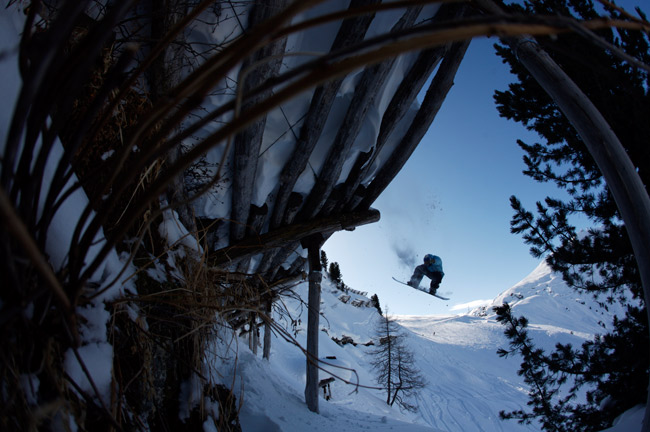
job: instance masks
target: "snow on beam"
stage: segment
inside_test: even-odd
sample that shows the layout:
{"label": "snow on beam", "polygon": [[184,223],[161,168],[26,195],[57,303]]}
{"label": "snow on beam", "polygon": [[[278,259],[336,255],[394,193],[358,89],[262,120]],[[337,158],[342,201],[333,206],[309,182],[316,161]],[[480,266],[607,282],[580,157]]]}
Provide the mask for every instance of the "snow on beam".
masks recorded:
{"label": "snow on beam", "polygon": [[[375,97],[384,84],[392,69],[397,58],[393,57],[380,63],[368,66],[364,70],[360,80],[355,89],[354,95],[337,135],[314,186],[298,216],[299,220],[307,220],[317,215],[325,204],[340,176],[344,164],[348,156],[349,151],[357,137],[365,120],[368,109],[372,106]],[[392,28],[390,32],[397,32],[413,25],[422,8],[421,6],[409,8]]]}
{"label": "snow on beam", "polygon": [[[292,222],[295,213],[287,215],[287,207],[290,203],[290,197],[300,175],[304,170],[323,130],[331,108],[343,79],[343,78],[330,81],[318,87],[313,94],[310,106],[300,131],[299,138],[292,156],[285,165],[282,172],[277,196],[270,222],[271,228],[276,228],[281,225]],[[352,46],[363,39],[374,17],[374,14],[366,14],[353,18],[344,20],[341,25],[330,50],[331,53],[347,46]],[[379,0],[351,0],[349,9],[380,3]]]}
{"label": "snow on beam", "polygon": [[[234,163],[235,173],[232,184],[233,191],[232,196],[231,218],[232,222],[230,234],[231,244],[245,237],[246,231],[246,224],[249,214],[261,144],[266,122],[266,116],[263,116],[244,130],[235,136],[234,145]],[[280,58],[275,56],[284,52],[286,43],[286,38],[264,46],[243,64],[242,69],[246,69],[250,65],[256,64],[255,68],[243,79],[243,95],[278,73],[281,63]],[[255,24],[265,20],[275,13],[282,10],[287,4],[286,0],[270,0],[263,4],[257,4],[252,8],[248,23],[252,28]],[[247,108],[268,97],[272,93],[270,89],[247,100],[245,98],[242,110],[244,115]],[[256,63],[264,58],[272,59],[267,62]]]}
{"label": "snow on beam", "polygon": [[[413,64],[400,83],[382,117],[381,123],[375,146],[368,152],[359,154],[343,188],[342,196],[337,204],[336,211],[341,212],[345,210],[354,208],[359,201],[354,199],[353,197],[360,185],[365,180],[373,166],[376,159],[393,131],[411,107],[426,82],[449,48],[448,46],[441,46],[421,51]],[[454,20],[462,16],[466,10],[465,5],[459,4],[442,4],[432,20],[437,21]]]}
{"label": "snow on beam", "polygon": [[470,41],[468,40],[452,44],[434,77],[420,108],[405,135],[385,165],[380,169],[375,178],[370,184],[365,192],[365,196],[359,205],[360,208],[368,208],[390,183],[407,161],[429,128],[453,84],[454,78],[466,51]]}

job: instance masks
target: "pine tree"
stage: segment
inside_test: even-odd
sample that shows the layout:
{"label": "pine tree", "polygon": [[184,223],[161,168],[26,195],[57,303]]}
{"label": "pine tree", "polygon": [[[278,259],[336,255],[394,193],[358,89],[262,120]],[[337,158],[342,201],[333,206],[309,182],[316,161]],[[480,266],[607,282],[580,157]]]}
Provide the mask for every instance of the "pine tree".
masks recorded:
{"label": "pine tree", "polygon": [[373,306],[376,308],[380,315],[384,315],[383,314],[377,294],[373,294],[370,299]]}
{"label": "pine tree", "polygon": [[[554,351],[548,354],[535,346],[526,329],[529,321],[524,317],[515,318],[508,304],[493,308],[497,314],[497,321],[506,326],[505,334],[509,341],[510,350],[500,348],[497,353],[503,357],[518,353],[523,359],[518,373],[529,386],[529,406],[533,407],[531,413],[520,410],[507,413],[503,411],[499,415],[505,419],[518,419],[520,423],[529,423],[537,417],[545,431],[598,431],[610,426],[613,419],[621,412],[638,404],[638,395],[644,393],[646,384],[646,366],[650,360],[647,351],[635,352],[633,364],[629,364],[631,359],[627,352],[629,346],[639,346],[643,343],[635,339],[646,337],[635,329],[645,318],[645,312],[638,308],[633,308],[624,320],[615,319],[613,332],[604,336],[598,336],[592,341],[585,341],[580,349],[575,349],[569,344],[557,344]],[[586,403],[573,403],[583,389]]]}
{"label": "pine tree", "polygon": [[[549,263],[553,269],[563,274],[568,283],[575,287],[592,291],[607,291],[629,289],[640,295],[640,284],[630,243],[615,204],[596,165],[580,138],[552,100],[516,59],[516,54],[504,45],[496,45],[497,52],[511,68],[519,82],[511,84],[507,91],[494,93],[500,116],[520,122],[544,139],[543,143],[528,144],[520,140],[518,144],[525,151],[526,175],[540,182],[552,182],[569,193],[570,201],[546,198],[545,204],[537,203],[537,218],[524,209],[516,198],[511,199],[516,214],[511,223],[513,232],[525,233],[524,239],[532,245],[531,251],[536,257],[551,252]],[[650,139],[650,101],[648,72],[633,68],[610,53],[575,34],[568,34],[550,38],[537,38],[539,43],[591,99],[612,127],[635,164],[644,183],[650,182],[650,154],[647,144]],[[525,3],[525,12],[540,14],[558,14],[589,19],[597,16],[592,4],[584,0],[545,0]],[[602,30],[597,34],[627,53],[649,63],[650,59],[648,37],[638,32]],[[568,221],[569,216],[583,214],[599,227],[579,237]],[[593,275],[598,275],[600,280],[595,283]],[[613,12],[613,16],[619,18],[620,14]]]}
{"label": "pine tree", "polygon": [[[524,317],[515,318],[508,304],[493,308],[497,314],[497,321],[506,326],[505,334],[509,341],[510,349],[498,349],[498,355],[504,357],[518,353],[523,359],[518,373],[529,387],[529,397],[528,406],[532,407],[532,411],[517,410],[509,413],[501,411],[499,416],[503,419],[518,419],[520,423],[530,424],[534,419],[538,419],[543,430],[555,432],[580,431],[597,431],[609,426],[606,416],[598,410],[598,406],[593,404],[574,404],[572,401],[580,389],[588,380],[584,379],[585,364],[576,360],[582,355],[589,352],[588,347],[581,353],[574,351],[571,346],[558,344],[554,353],[549,356],[541,349],[536,348],[526,329],[529,321]],[[568,390],[562,391],[562,385],[569,381],[573,384]]]}
{"label": "pine tree", "polygon": [[328,258],[326,252],[323,250],[321,250],[321,262],[322,268],[327,269],[328,269]]}
{"label": "pine tree", "polygon": [[[551,182],[568,193],[569,199],[565,201],[548,197],[537,204],[536,215],[526,210],[515,196],[510,199],[515,212],[511,225],[511,232],[522,235],[535,257],[547,256],[546,260],[554,271],[561,273],[565,282],[578,290],[604,295],[608,302],[642,296],[641,284],[630,242],[615,203],[599,170],[580,138],[552,100],[518,61],[515,53],[506,45],[496,45],[497,52],[519,81],[510,85],[507,91],[496,91],[495,98],[500,115],[521,123],[541,137],[542,143],[529,144],[519,140],[518,144],[525,152],[526,175],[540,182]],[[553,354],[547,355],[526,347],[533,344],[525,335],[525,322],[503,317],[509,339],[519,337],[522,344],[511,348],[524,357],[523,370],[530,374],[531,397],[532,413],[514,412],[504,416],[525,421],[535,416],[559,427],[546,430],[587,430],[596,418],[606,423],[623,411],[647,399],[648,334],[645,310],[629,306],[625,319],[615,321],[613,332],[586,343],[578,352],[567,346],[558,346]],[[612,53],[576,34],[564,34],[551,38],[538,37],[537,41],[595,104],[619,138],[646,185],[650,183],[650,152],[647,144],[650,140],[650,80],[647,71],[636,69]],[[598,17],[591,1],[582,0],[539,0],[512,7],[526,13],[572,16],[587,19]],[[650,63],[650,47],[647,34],[629,31],[598,30],[598,36],[646,64]],[[552,410],[544,408],[546,394],[556,394],[569,376],[579,384],[590,381],[598,389],[587,393],[587,405],[571,408],[561,404]],[[574,215],[584,215],[595,227],[579,234],[569,219]],[[555,380],[548,377],[552,369],[571,363],[572,371],[562,371],[564,378]],[[559,420],[556,414],[572,411],[571,421]],[[610,405],[600,411],[597,405],[607,400]],[[624,19],[619,12],[610,10],[612,17]]]}
{"label": "pine tree", "polygon": [[412,412],[417,411],[417,407],[407,400],[419,389],[423,388],[426,384],[424,378],[420,375],[420,371],[415,367],[413,354],[404,344],[404,336],[399,330],[399,326],[388,314],[379,316],[375,334],[380,343],[369,353],[372,357],[371,364],[376,374],[376,381],[386,389],[386,403],[391,406],[396,403],[402,408]]}
{"label": "pine tree", "polygon": [[328,272],[331,280],[334,281],[337,288],[342,289],[343,282],[342,279],[342,275],[339,264],[336,262],[332,262],[329,266],[329,270]]}

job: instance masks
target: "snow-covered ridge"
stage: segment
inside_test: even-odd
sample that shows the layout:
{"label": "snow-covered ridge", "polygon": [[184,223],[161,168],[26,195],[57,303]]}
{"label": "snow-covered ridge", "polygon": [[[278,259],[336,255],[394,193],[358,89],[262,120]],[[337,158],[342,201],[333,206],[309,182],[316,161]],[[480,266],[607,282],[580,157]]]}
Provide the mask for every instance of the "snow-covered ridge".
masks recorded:
{"label": "snow-covered ridge", "polygon": [[590,295],[578,293],[563,282],[561,275],[553,273],[547,263],[542,262],[532,273],[520,282],[497,297],[489,308],[508,302],[517,315],[525,315],[535,327],[544,328],[551,332],[553,327],[559,331],[570,331],[590,339],[594,334],[603,333],[606,329],[610,328],[613,315],[622,316],[625,312],[620,304],[604,305],[603,299],[594,298]]}

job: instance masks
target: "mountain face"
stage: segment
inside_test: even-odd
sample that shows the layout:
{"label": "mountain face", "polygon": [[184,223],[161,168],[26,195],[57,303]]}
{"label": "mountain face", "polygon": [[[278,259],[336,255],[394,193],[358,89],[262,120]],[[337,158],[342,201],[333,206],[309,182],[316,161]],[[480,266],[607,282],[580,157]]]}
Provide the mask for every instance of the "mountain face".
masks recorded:
{"label": "mountain face", "polygon": [[[245,430],[300,430],[307,427],[314,431],[398,430],[491,431],[540,431],[539,425],[520,425],[515,421],[501,421],[497,412],[526,408],[527,394],[522,378],[517,375],[520,359],[516,357],[501,358],[496,355],[497,348],[508,347],[502,325],[496,322],[492,307],[508,301],[516,316],[524,315],[530,320],[529,331],[539,347],[551,349],[558,342],[579,345],[610,325],[614,313],[621,313],[619,308],[604,308],[597,301],[577,294],[563,283],[560,276],[552,273],[543,262],[526,278],[497,297],[490,306],[475,309],[466,314],[447,316],[395,316],[404,332],[407,346],[413,352],[416,365],[428,383],[412,402],[419,407],[416,414],[400,412],[398,408],[386,405],[384,391],[378,389],[369,363],[372,343],[378,343],[374,331],[379,315],[362,292],[342,292],[326,279],[323,284],[320,351],[323,361],[320,379],[336,376],[330,385],[331,399],[320,401],[320,415],[309,412],[304,404],[305,358],[299,348],[276,335],[269,363],[252,356],[247,349],[240,349],[235,388],[244,388],[239,395],[245,402],[240,419]],[[306,305],[293,299],[276,317],[301,346],[305,345]],[[293,290],[304,298],[308,284],[302,282]]]}

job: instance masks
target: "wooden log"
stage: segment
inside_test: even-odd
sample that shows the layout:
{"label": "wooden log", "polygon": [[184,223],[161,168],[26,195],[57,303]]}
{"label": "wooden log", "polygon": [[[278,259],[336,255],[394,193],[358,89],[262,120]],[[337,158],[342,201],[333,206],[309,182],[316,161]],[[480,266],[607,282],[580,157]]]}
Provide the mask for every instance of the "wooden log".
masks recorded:
{"label": "wooden log", "polygon": [[267,298],[265,304],[265,309],[266,319],[264,325],[263,351],[263,358],[269,361],[270,356],[272,337],[272,329],[270,321],[272,318],[272,308],[273,302],[272,298]]}
{"label": "wooden log", "polygon": [[[348,152],[358,135],[369,108],[373,105],[375,97],[383,86],[395,62],[395,57],[377,64],[366,67],[355,89],[354,96],[348,107],[343,123],[340,127],[334,142],[330,149],[324,164],[319,174],[316,182],[298,216],[298,220],[306,220],[310,219],[320,212],[335,185],[339,179],[343,165],[348,156]],[[418,6],[409,8],[392,28],[391,32],[395,32],[412,26],[422,7]]]}
{"label": "wooden log", "polygon": [[[356,204],[351,202],[359,185],[364,181],[392,132],[410,108],[426,82],[450,46],[442,46],[425,50],[421,52],[400,83],[383,115],[375,146],[368,152],[359,154],[351,171],[346,180],[339,203],[337,205],[336,211],[340,212],[353,208]],[[461,16],[466,12],[466,5],[453,3],[451,4],[442,4],[434,17],[434,21],[452,20]]]}
{"label": "wooden log", "polygon": [[[286,259],[289,255],[279,248],[273,248],[275,249],[265,251],[257,269],[257,273],[263,275],[264,279],[268,281],[273,280],[274,276],[277,272],[279,266],[283,264]],[[302,203],[302,195],[298,193],[291,193],[285,216],[293,220],[293,216],[298,211],[300,206]],[[285,222],[284,225],[289,225],[289,222]]]}
{"label": "wooden log", "polygon": [[335,216],[329,216],[272,230],[257,237],[245,239],[237,244],[210,253],[208,259],[211,266],[221,266],[264,251],[270,249],[283,247],[299,241],[314,234],[326,234],[342,230],[351,230],[358,226],[379,221],[380,213],[375,209],[368,210]]}
{"label": "wooden log", "polygon": [[306,258],[302,257],[303,256],[298,256],[292,263],[287,271],[287,274],[290,275],[296,274],[296,273],[299,269],[303,268],[307,261]]}
{"label": "wooden log", "polygon": [[333,213],[338,206],[341,201],[343,197],[343,192],[344,184],[340,184],[335,186],[321,208],[321,215],[329,215]]}
{"label": "wooden log", "polygon": [[[266,217],[268,213],[268,205],[266,204],[260,207],[259,206],[251,205],[247,227],[247,237],[251,237],[259,235],[262,229]],[[238,272],[248,273],[250,265],[250,259],[244,259],[238,264],[237,269]],[[255,269],[249,270],[254,273]]]}
{"label": "wooden log", "polygon": [[[267,116],[263,116],[234,137],[234,170],[232,184],[231,222],[230,237],[231,243],[241,240],[245,235],[254,188],[257,164]],[[277,74],[281,65],[281,59],[272,57],[284,52],[286,43],[286,37],[261,48],[242,65],[242,70],[264,58],[272,58],[270,61],[257,64],[251,72],[244,77],[240,90],[244,96],[241,116],[245,114],[246,110],[267,97],[272,93],[270,89],[252,98],[246,98],[247,92],[261,84],[271,77]],[[250,11],[249,24],[251,28],[283,10],[288,0],[268,0],[264,2],[257,2]]]}
{"label": "wooden log", "polygon": [[301,206],[303,202],[303,197],[301,193],[292,192],[289,197],[284,214],[282,222],[283,225],[289,225],[293,221]]}
{"label": "wooden log", "polygon": [[258,337],[257,316],[255,312],[249,312],[249,348],[255,356],[257,355],[258,343]]}
{"label": "wooden log", "polygon": [[407,132],[387,162],[378,172],[373,181],[369,184],[364,197],[357,208],[361,209],[368,208],[388,185],[402,168],[413,152],[430,126],[452,86],[455,75],[469,44],[469,40],[452,44],[448,52],[445,56],[431,83],[420,108]]}
{"label": "wooden log", "polygon": [[[265,250],[261,259],[255,272],[260,275],[264,275],[268,272],[273,269],[273,264],[275,260],[278,253],[278,248],[273,248],[275,249]],[[268,280],[265,276],[265,280],[269,281]]]}
{"label": "wooden log", "polygon": [[[337,79],[317,87],[313,94],[310,106],[301,128],[294,152],[283,168],[280,178],[279,187],[270,222],[270,228],[276,228],[283,224],[291,223],[294,218],[285,216],[285,212],[290,196],[299,177],[306,167],[310,157],[322,132],[333,102],[343,80]],[[344,20],[341,25],[330,50],[335,51],[362,41],[374,17],[374,13],[364,15]],[[349,9],[380,3],[380,0],[351,0]]]}
{"label": "wooden log", "polygon": [[274,281],[283,264],[285,264],[300,246],[299,242],[294,242],[277,249],[274,251],[276,252],[265,276],[270,281]]}
{"label": "wooden log", "polygon": [[383,116],[375,146],[370,152],[360,153],[345,183],[341,199],[337,207],[341,211],[345,208],[359,185],[366,176],[393,130],[406,113],[429,76],[444,54],[445,47],[437,47],[437,48],[423,51],[404,78],[390,102]]}
{"label": "wooden log", "polygon": [[247,236],[259,235],[261,231],[266,217],[268,213],[268,206],[269,205],[265,204],[262,206],[251,205],[249,213],[249,217],[247,225]]}
{"label": "wooden log", "polygon": [[360,184],[357,188],[355,192],[349,200],[345,204],[347,208],[352,209],[357,208],[366,195],[366,187],[362,184]]}
{"label": "wooden log", "polygon": [[306,374],[305,399],[309,410],[318,413],[318,385],[319,381],[318,376],[318,362],[319,354],[318,345],[319,327],[322,272],[322,266],[320,258],[320,252],[324,239],[322,235],[316,234],[303,240],[302,244],[308,251],[309,273],[308,316],[307,341],[306,347],[307,351]]}
{"label": "wooden log", "polygon": [[[175,37],[173,43],[169,43],[153,61],[148,71],[148,82],[150,86],[150,96],[154,104],[158,103],[160,99],[166,97],[170,91],[180,83],[183,66],[185,39],[183,31]],[[153,0],[150,5],[151,9],[151,24],[150,28],[152,41],[158,41],[164,39],[179,21],[181,21],[187,12],[187,6],[184,1],[174,0]],[[174,207],[179,217],[180,222],[185,226],[190,233],[197,233],[197,228],[191,207],[187,202],[187,197],[183,173],[173,177],[166,190],[167,201],[171,204],[186,202]],[[177,146],[168,151],[166,157],[166,165],[173,165],[181,155],[182,151],[181,147]]]}
{"label": "wooden log", "polygon": [[407,112],[428,78],[440,61],[445,51],[445,47],[437,47],[433,49],[422,51],[413,65],[400,84],[382,117],[376,144],[372,151],[366,154],[361,153],[357,159],[346,181],[339,206],[341,210],[345,208],[356,190],[367,175],[391,134]]}

